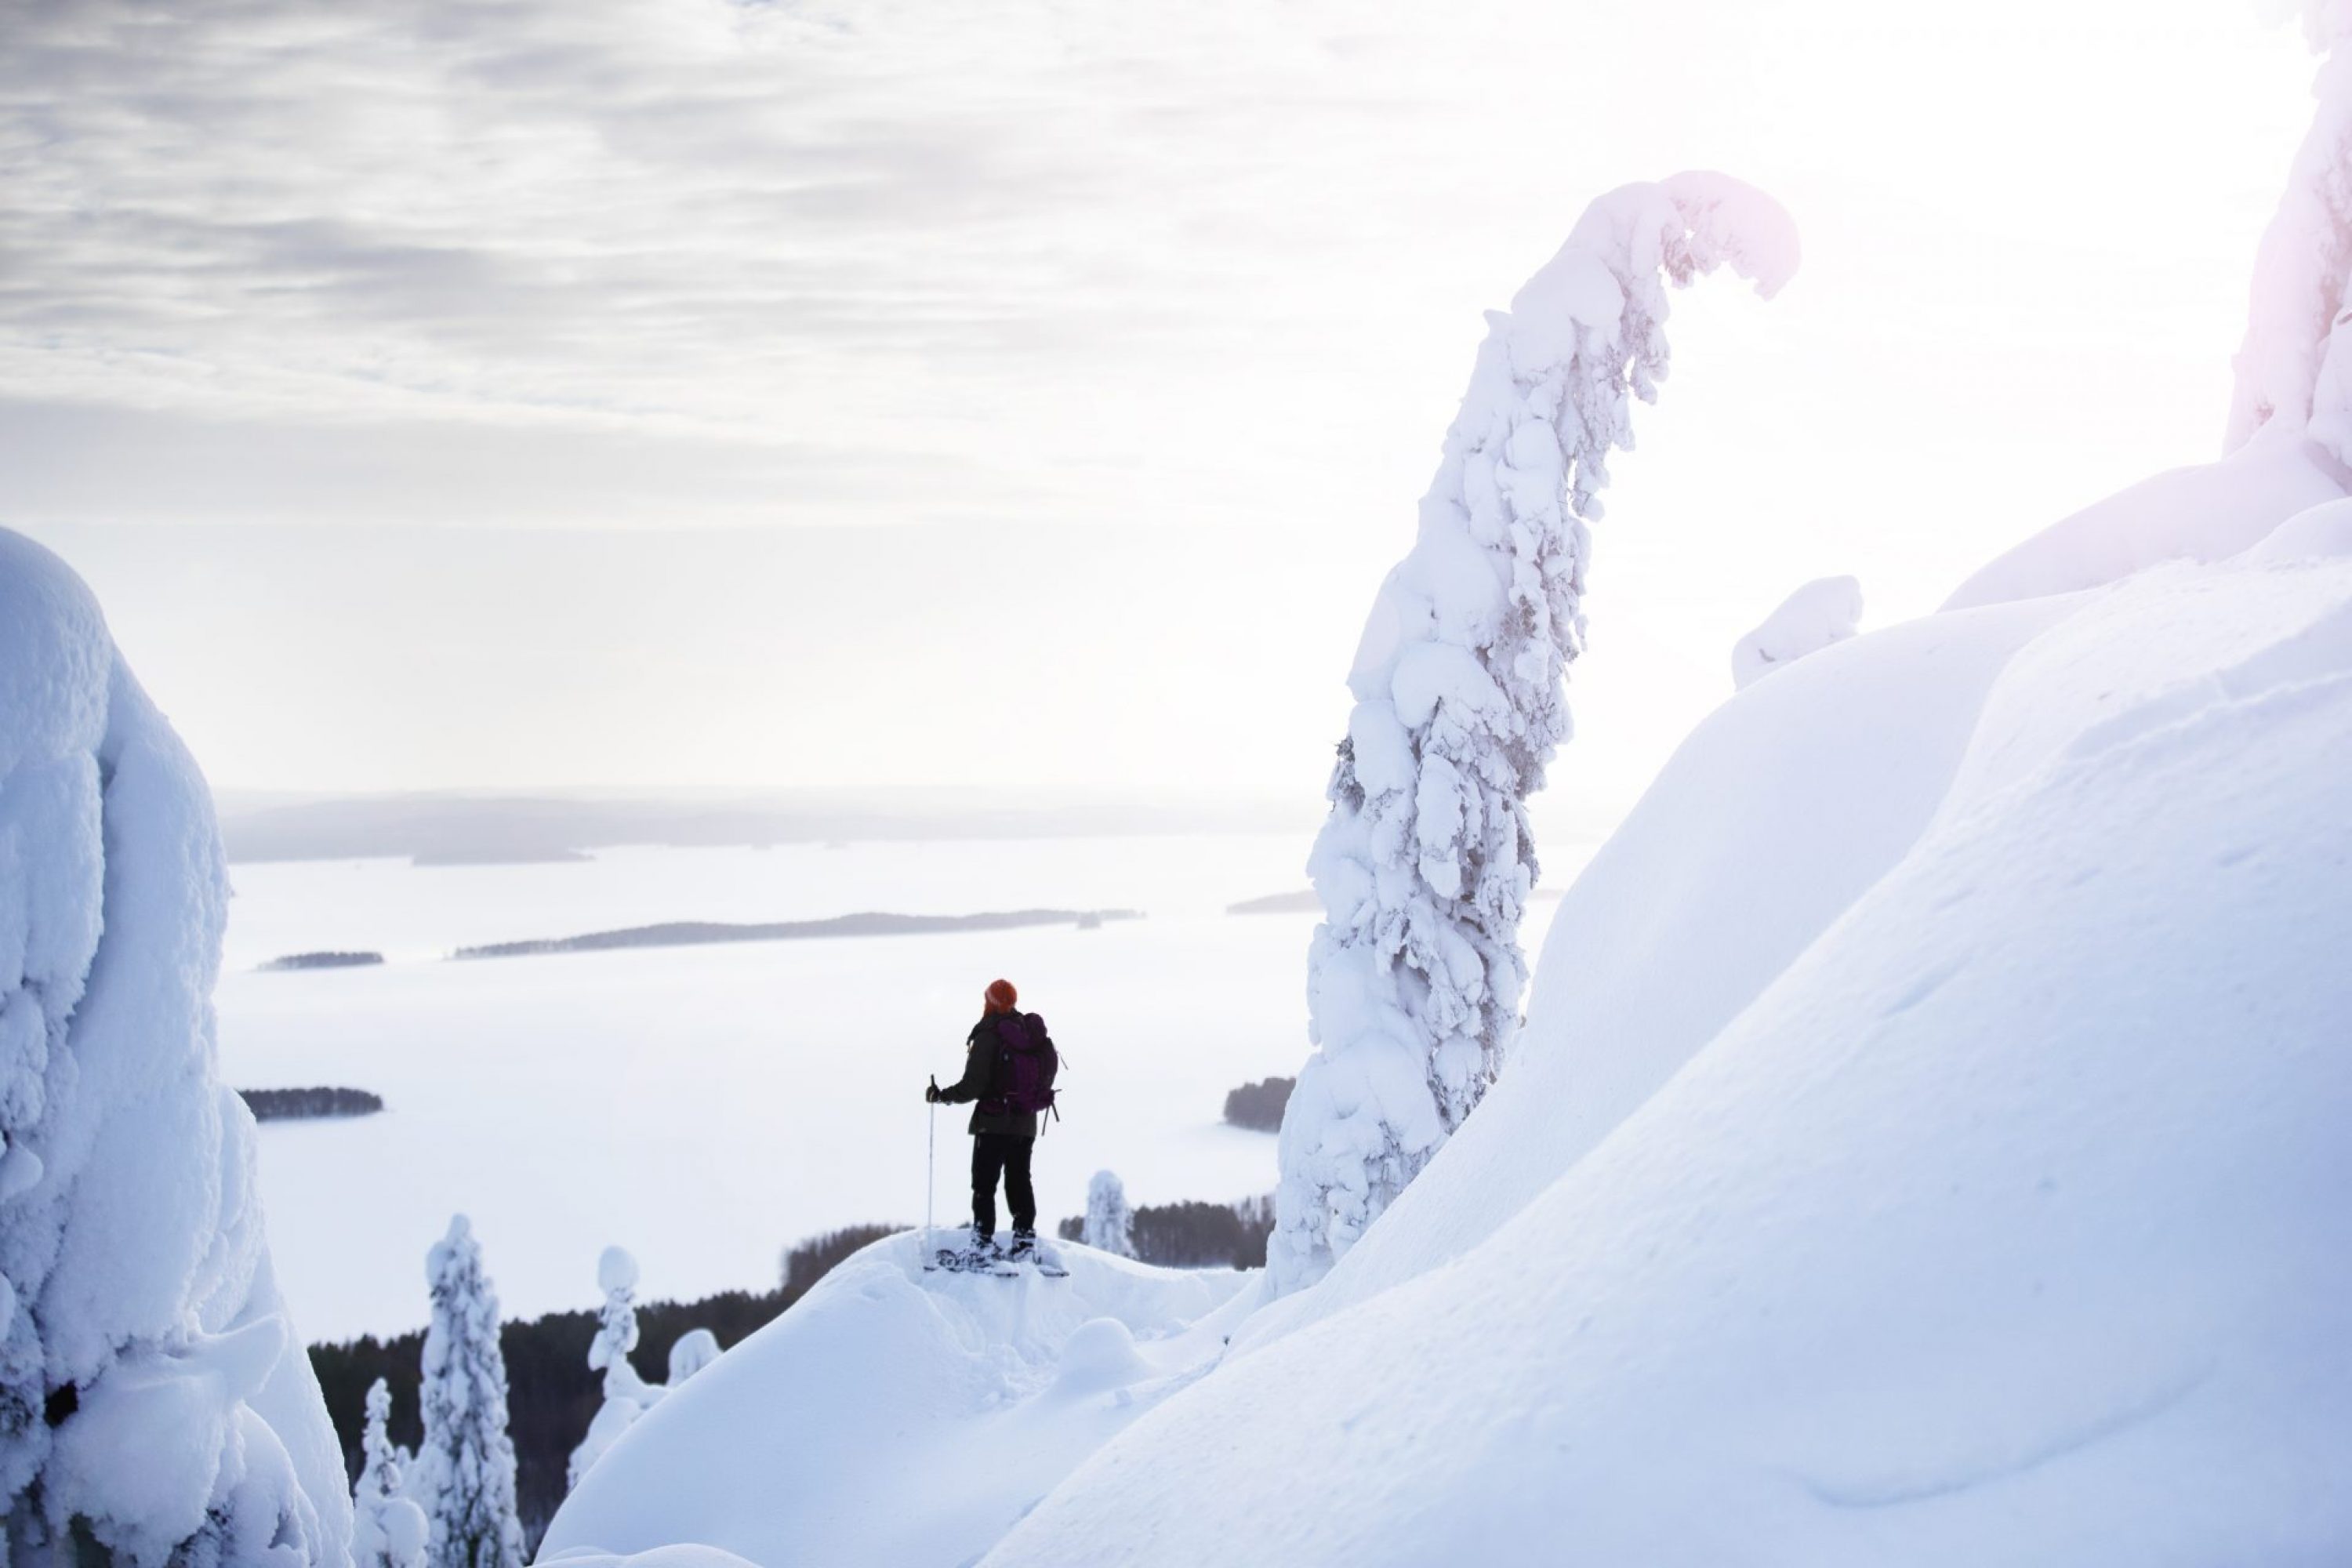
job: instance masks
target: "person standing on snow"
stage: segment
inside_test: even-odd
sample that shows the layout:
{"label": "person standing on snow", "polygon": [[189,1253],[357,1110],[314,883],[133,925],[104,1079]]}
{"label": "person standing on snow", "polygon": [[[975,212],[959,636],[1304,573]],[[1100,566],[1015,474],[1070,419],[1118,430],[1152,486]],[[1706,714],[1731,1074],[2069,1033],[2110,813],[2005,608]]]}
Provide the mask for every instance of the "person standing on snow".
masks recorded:
{"label": "person standing on snow", "polygon": [[926,1100],[934,1103],[977,1102],[969,1125],[974,1139],[972,1167],[972,1233],[976,1251],[992,1249],[995,1226],[995,1188],[1003,1178],[1013,1228],[1011,1257],[1021,1258],[1035,1251],[1036,1204],[1031,1180],[1031,1157],[1043,1113],[1052,1110],[1058,1058],[1042,1017],[1016,1010],[1017,992],[1010,983],[1000,978],[985,988],[983,1015],[967,1037],[967,1064],[961,1080],[943,1089],[934,1082],[926,1088]]}

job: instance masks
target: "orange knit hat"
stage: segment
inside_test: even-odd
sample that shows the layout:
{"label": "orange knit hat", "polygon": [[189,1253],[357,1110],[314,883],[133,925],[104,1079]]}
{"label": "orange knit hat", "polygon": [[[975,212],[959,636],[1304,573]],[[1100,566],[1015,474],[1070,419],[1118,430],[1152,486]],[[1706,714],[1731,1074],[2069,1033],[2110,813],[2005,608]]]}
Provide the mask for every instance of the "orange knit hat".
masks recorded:
{"label": "orange knit hat", "polygon": [[1006,980],[999,979],[992,982],[986,989],[984,995],[986,1009],[990,1014],[1013,1011],[1018,996],[1015,987]]}

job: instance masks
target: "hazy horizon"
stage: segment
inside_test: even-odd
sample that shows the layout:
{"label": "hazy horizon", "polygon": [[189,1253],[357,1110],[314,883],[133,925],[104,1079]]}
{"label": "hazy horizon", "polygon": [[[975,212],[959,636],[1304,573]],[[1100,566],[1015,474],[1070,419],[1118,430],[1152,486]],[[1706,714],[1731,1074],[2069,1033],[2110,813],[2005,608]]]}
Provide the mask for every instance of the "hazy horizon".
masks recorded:
{"label": "hazy horizon", "polygon": [[1482,327],[1602,189],[1687,166],[1720,166],[1780,196],[1803,233],[1804,268],[1770,304],[1720,279],[1676,300],[1674,377],[1621,460],[1595,539],[1590,650],[1571,673],[1578,736],[1555,767],[1547,809],[1618,812],[1729,685],[1729,645],[1809,577],[1858,574],[1871,627],[1922,613],[2000,548],[2143,474],[2216,452],[2255,242],[2307,119],[2311,58],[2249,4],[1993,3],[1904,13],[1858,0],[1558,7],[1195,6],[1088,15],[1013,0],[952,14],[906,5],[355,5],[329,13],[265,1],[172,18],[104,4],[30,13],[0,58],[0,235],[15,273],[0,299],[0,520],[57,548],[96,588],[131,664],[225,790],[751,789],[969,784],[1316,800],[1346,713],[1348,657],[1376,584],[1401,552]]}

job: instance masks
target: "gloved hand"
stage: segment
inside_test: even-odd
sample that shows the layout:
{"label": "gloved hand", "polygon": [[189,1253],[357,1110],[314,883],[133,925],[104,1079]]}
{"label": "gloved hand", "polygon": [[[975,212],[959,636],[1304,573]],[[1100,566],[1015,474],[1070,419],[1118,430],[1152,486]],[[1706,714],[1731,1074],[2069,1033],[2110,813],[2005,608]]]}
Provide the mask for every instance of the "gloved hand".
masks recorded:
{"label": "gloved hand", "polygon": [[935,1081],[927,1085],[925,1095],[926,1101],[934,1104],[941,1102],[941,1093]]}

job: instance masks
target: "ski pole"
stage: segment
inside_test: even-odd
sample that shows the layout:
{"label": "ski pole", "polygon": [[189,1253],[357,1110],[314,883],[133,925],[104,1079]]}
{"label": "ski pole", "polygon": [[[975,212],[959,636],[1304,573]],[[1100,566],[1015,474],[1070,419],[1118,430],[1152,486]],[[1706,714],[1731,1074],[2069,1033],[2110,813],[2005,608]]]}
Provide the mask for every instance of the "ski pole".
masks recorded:
{"label": "ski pole", "polygon": [[929,1132],[927,1145],[927,1184],[924,1247],[931,1247],[935,1200],[935,1186],[937,1090],[936,1079],[934,1075],[930,1080],[932,1094],[929,1100]]}

